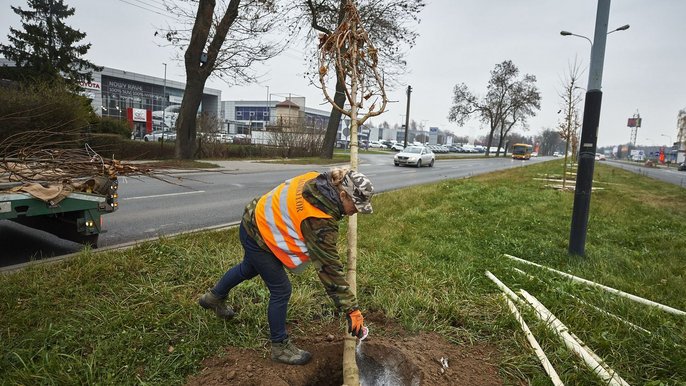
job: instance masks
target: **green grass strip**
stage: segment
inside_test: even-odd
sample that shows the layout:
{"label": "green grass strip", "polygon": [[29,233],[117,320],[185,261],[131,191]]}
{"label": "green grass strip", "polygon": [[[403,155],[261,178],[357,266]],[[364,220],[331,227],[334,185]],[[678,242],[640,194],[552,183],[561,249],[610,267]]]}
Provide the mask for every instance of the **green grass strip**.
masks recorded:
{"label": "green grass strip", "polygon": [[[410,331],[436,331],[455,344],[489,344],[498,350],[501,373],[506,383],[542,385],[549,382],[517,324],[499,297],[500,292],[483,274],[488,269],[514,290],[524,289],[535,296],[630,384],[678,384],[686,382],[686,320],[596,289],[574,283],[542,269],[522,265],[501,257],[504,252],[683,310],[686,306],[686,241],[684,223],[686,216],[686,190],[604,165],[596,165],[595,180],[606,188],[593,193],[585,257],[569,257],[567,251],[573,194],[547,188],[537,177],[561,173],[562,163],[558,160],[467,179],[452,180],[381,194],[374,198],[375,215],[359,217],[358,295],[364,311],[381,312]],[[219,354],[228,346],[262,348],[267,342],[266,305],[270,294],[260,280],[247,281],[230,294],[229,302],[241,310],[238,318],[230,323],[219,320],[197,306],[196,299],[230,267],[241,259],[242,252],[235,229],[150,242],[125,251],[89,252],[59,264],[36,266],[17,273],[0,275],[0,384],[183,384],[187,376],[199,371],[202,359]],[[298,326],[340,320],[312,269],[292,278],[294,290],[288,315],[294,336],[302,333]],[[542,325],[523,309],[523,315],[565,384],[597,385],[599,381]],[[567,293],[653,332],[648,335],[569,297]],[[511,269],[516,267],[540,279],[536,281]]]}

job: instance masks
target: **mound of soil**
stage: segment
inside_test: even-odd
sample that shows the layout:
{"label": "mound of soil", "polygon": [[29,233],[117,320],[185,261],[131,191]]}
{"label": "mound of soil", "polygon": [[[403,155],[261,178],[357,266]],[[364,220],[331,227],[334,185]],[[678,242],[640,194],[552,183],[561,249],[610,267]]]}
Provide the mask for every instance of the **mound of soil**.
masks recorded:
{"label": "mound of soil", "polygon": [[[502,381],[498,374],[497,355],[494,347],[486,345],[454,345],[436,333],[409,334],[391,323],[371,323],[369,337],[358,346],[357,360],[362,385],[419,385],[428,386],[461,385],[502,385]],[[314,354],[312,360],[304,366],[292,366],[271,362],[269,345],[261,350],[227,347],[223,355],[203,360],[203,369],[199,374],[189,378],[187,384],[192,386],[241,385],[264,385],[277,386],[286,385],[325,386],[330,385],[341,386],[342,379],[343,338],[339,332],[337,337],[331,334],[338,331],[338,325],[315,325],[306,336],[292,338],[297,346]]]}

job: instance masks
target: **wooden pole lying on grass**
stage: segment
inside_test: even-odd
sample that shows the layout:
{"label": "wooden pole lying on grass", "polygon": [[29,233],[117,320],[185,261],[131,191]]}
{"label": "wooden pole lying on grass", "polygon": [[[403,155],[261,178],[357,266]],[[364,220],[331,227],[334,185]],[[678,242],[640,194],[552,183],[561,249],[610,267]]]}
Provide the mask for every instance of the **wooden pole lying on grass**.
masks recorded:
{"label": "wooden pole lying on grass", "polygon": [[534,309],[540,320],[553,327],[553,329],[561,338],[565,345],[569,349],[583,360],[585,364],[607,384],[611,386],[629,386],[629,384],[625,381],[615,372],[605,364],[603,360],[596,355],[591,353],[570,333],[568,328],[561,322],[542,304],[534,297],[524,290],[520,290],[520,293],[525,299]]}
{"label": "wooden pole lying on grass", "polygon": [[[644,332],[652,336],[651,332],[635,324],[624,319],[619,316],[604,310],[577,297],[573,295],[560,290],[559,292],[566,295],[571,297],[581,303],[592,308],[601,313],[625,324],[630,327]],[[546,283],[539,278],[531,275],[515,267],[512,267],[513,270],[532,279],[538,280],[543,283]]]}
{"label": "wooden pole lying on grass", "polygon": [[686,316],[686,312],[638,296],[628,293],[585,279],[560,271],[507,254],[504,254],[505,257],[530,265],[545,269],[571,279],[573,281],[585,284],[591,286],[603,289],[609,292],[632,300],[639,303],[655,307],[672,314],[683,316]]}
{"label": "wooden pole lying on grass", "polygon": [[515,301],[521,304],[524,304],[522,300],[508,287],[503,283],[494,275],[489,271],[486,271],[485,273],[487,277],[491,280],[510,298],[514,301]]}
{"label": "wooden pole lying on grass", "polygon": [[512,298],[513,300],[526,305],[513,291],[503,283],[494,275],[490,272],[486,270],[486,276],[494,282],[502,291],[509,308],[515,318],[519,323],[541,364],[555,386],[560,386],[564,385],[541,347],[532,333],[513,302],[508,297]]}
{"label": "wooden pole lying on grass", "polygon": [[505,301],[506,301],[511,312],[519,323],[535,353],[542,365],[544,369],[551,379],[554,386],[563,386],[564,384],[550,362],[545,353],[528,327],[515,305],[511,300],[504,296]]}

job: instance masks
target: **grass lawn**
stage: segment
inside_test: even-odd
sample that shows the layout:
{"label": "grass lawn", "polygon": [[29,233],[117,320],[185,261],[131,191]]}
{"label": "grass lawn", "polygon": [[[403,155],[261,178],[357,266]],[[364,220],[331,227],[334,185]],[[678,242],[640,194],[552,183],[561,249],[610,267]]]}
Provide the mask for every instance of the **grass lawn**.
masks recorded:
{"label": "grass lawn", "polygon": [[[514,290],[526,288],[630,384],[677,384],[686,382],[686,319],[565,280],[555,274],[503,258],[502,253],[514,255],[686,311],[686,236],[686,190],[598,163],[593,185],[606,188],[593,193],[585,258],[566,255],[573,194],[545,188],[537,176],[562,173],[562,160],[554,161],[462,180],[453,180],[381,194],[374,198],[374,215],[359,217],[358,294],[363,310],[381,312],[411,331],[436,331],[457,345],[483,341],[498,347],[501,375],[507,384],[545,385],[550,383],[496,288],[483,274],[488,269]],[[235,229],[150,242],[126,251],[86,253],[63,263],[33,267],[18,273],[0,275],[0,384],[179,384],[199,370],[201,359],[220,353],[227,345],[261,348],[267,343],[268,330],[264,314],[269,293],[259,279],[245,283],[230,294],[230,303],[241,307],[239,320],[226,324],[196,306],[196,298],[243,255]],[[302,323],[338,320],[313,269],[294,277],[289,319]],[[564,348],[560,341],[533,318],[532,312],[519,308],[564,382],[571,385],[602,385],[596,376]],[[592,309],[578,299],[604,309],[651,332],[642,332]],[[292,333],[298,336],[298,323],[293,323]],[[523,269],[533,279],[514,270]]]}

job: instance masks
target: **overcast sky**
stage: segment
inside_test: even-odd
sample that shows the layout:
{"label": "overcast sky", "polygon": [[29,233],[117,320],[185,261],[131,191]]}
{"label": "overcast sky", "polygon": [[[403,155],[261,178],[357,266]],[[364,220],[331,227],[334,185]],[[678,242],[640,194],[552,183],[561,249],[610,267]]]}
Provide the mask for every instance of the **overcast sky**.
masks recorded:
{"label": "overcast sky", "polygon": [[[436,126],[472,138],[487,134],[485,126],[476,119],[460,127],[447,120],[454,85],[463,82],[475,93],[483,95],[492,69],[503,60],[512,60],[521,72],[535,75],[542,97],[541,111],[529,121],[529,135],[557,125],[561,101],[558,95],[569,64],[576,56],[583,67],[582,86],[586,86],[591,44],[585,39],[572,36],[562,37],[559,32],[565,30],[593,38],[597,4],[596,0],[428,0],[417,29],[420,36],[407,58],[409,72],[400,83],[404,85],[388,94],[393,102],[387,112],[372,122],[403,123],[406,106],[405,85],[413,86],[410,117],[426,127]],[[603,96],[598,146],[628,143],[631,135],[626,120],[638,111],[644,120],[637,137],[639,145],[663,145],[676,140],[676,116],[686,106],[686,0],[614,0],[610,9],[609,30],[628,24],[630,29],[608,35],[602,83]],[[184,82],[184,71],[181,64],[172,61],[172,49],[159,46],[153,35],[156,28],[175,21],[157,8],[161,0],[64,0],[77,11],[66,23],[84,32],[93,46],[86,57],[99,65],[160,77],[164,74],[163,61],[168,63],[167,78]],[[223,100],[263,100],[267,98],[267,86],[272,94],[304,96],[309,107],[326,109],[321,92],[303,79],[305,46],[298,44],[259,69],[265,74],[261,84],[232,88],[218,80],[210,79],[206,86],[221,89]],[[26,1],[10,0],[2,2],[0,14],[0,41],[6,43],[10,26],[18,27],[20,18],[9,10],[9,4],[26,8]]]}

